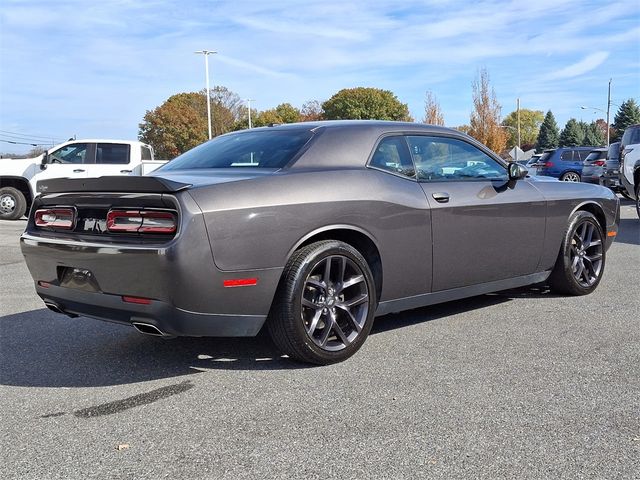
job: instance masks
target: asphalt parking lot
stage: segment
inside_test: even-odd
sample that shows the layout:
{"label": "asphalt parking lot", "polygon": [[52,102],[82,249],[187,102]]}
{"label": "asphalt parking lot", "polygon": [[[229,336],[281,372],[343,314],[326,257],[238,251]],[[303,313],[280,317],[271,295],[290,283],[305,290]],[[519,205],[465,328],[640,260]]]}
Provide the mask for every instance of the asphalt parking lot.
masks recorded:
{"label": "asphalt parking lot", "polygon": [[81,318],[72,319],[47,311],[36,295],[17,242],[25,223],[0,221],[0,264],[2,284],[0,299],[0,408],[2,413],[0,467],[3,478],[229,478],[399,478],[640,478],[640,223],[631,202],[623,201],[621,228],[615,244],[608,253],[605,275],[596,293],[586,297],[558,297],[538,288],[519,289],[378,318],[366,345],[350,361],[327,367],[307,367],[279,357],[267,339],[178,339],[169,341],[142,336],[131,328]]}

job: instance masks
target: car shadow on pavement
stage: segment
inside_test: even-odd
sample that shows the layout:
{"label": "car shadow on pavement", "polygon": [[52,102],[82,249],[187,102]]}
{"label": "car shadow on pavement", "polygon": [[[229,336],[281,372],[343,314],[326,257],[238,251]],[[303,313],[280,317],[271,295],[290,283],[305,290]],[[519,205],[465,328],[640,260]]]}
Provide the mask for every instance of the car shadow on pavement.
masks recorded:
{"label": "car shadow on pavement", "polygon": [[[209,370],[279,370],[309,368],[313,366],[294,361],[280,354],[264,331],[254,338],[203,338],[185,337],[168,340],[142,335],[130,327],[81,317],[72,319],[43,309],[0,317],[0,385],[36,387],[92,387],[125,384],[190,375]],[[380,334],[396,329],[510,301],[509,295],[485,295],[385,316],[376,318],[371,334]]]}

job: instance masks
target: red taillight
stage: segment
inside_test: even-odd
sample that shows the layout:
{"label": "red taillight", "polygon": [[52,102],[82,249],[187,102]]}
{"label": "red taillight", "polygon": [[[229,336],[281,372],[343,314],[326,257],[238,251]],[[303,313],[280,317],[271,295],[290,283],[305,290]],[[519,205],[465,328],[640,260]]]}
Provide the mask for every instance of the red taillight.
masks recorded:
{"label": "red taillight", "polygon": [[159,233],[170,234],[175,232],[177,228],[176,216],[173,212],[146,210],[110,210],[107,215],[107,229],[111,232],[140,233]]}
{"label": "red taillight", "polygon": [[550,168],[554,166],[553,162],[549,161],[548,161],[544,163],[544,167],[546,168]]}
{"label": "red taillight", "polygon": [[35,226],[38,227],[43,228],[68,229],[73,229],[75,222],[76,213],[74,208],[48,208],[46,209],[37,209],[34,216]]}
{"label": "red taillight", "polygon": [[122,298],[123,302],[137,304],[147,305],[151,304],[151,300],[146,298],[127,296],[122,296]]}
{"label": "red taillight", "polygon": [[604,160],[597,160],[592,164],[595,166],[605,166],[606,161]]}

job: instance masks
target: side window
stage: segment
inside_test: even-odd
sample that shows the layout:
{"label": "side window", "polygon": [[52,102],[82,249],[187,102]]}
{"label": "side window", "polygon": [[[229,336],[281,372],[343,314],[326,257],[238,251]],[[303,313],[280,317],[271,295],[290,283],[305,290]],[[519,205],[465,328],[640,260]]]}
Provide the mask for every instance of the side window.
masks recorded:
{"label": "side window", "polygon": [[591,152],[587,150],[579,150],[575,152],[577,158],[575,159],[583,162],[586,158]]}
{"label": "side window", "polygon": [[443,137],[419,136],[409,136],[407,141],[416,166],[418,179],[424,181],[453,181],[485,179],[508,180],[506,168],[498,162],[474,146],[461,140]]}
{"label": "side window", "polygon": [[99,143],[96,150],[96,164],[129,164],[129,145],[125,144]]}
{"label": "side window", "polygon": [[147,146],[142,146],[141,149],[141,160],[152,160],[152,156],[150,148],[146,147]]}
{"label": "side window", "polygon": [[562,152],[561,155],[560,159],[564,161],[572,161],[573,159],[573,151],[571,150],[566,150]]}
{"label": "side window", "polygon": [[369,165],[383,170],[409,177],[415,177],[415,170],[404,137],[400,136],[384,137],[377,146]]}
{"label": "side window", "polygon": [[76,164],[81,164],[86,162],[88,145],[86,144],[71,144],[49,153],[49,163]]}

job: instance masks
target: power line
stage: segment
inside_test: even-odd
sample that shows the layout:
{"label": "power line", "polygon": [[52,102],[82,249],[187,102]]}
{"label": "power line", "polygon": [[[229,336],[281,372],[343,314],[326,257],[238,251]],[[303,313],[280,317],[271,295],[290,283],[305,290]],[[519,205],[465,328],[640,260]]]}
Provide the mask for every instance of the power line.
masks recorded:
{"label": "power line", "polygon": [[58,138],[60,137],[52,136],[36,135],[26,134],[15,132],[0,130],[0,133],[5,136],[16,138],[31,139],[40,141],[47,140],[54,140],[58,141],[62,139]]}
{"label": "power line", "polygon": [[0,139],[0,142],[21,145],[27,145],[36,147],[39,146],[47,146],[52,144],[50,143],[39,144],[35,143],[29,143],[14,141],[12,140]]}

